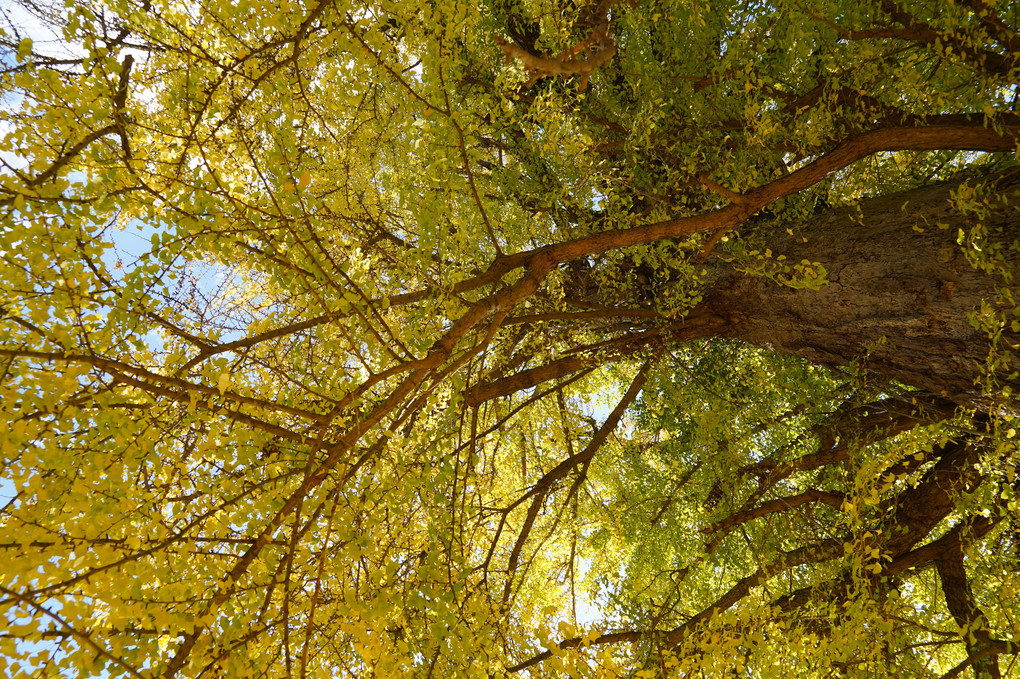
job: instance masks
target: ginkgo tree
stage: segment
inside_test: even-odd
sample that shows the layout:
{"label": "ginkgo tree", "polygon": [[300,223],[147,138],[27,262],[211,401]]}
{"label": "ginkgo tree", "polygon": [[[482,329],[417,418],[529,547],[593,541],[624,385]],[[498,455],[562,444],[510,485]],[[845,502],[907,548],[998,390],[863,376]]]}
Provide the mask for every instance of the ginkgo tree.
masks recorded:
{"label": "ginkgo tree", "polygon": [[743,0],[324,2],[24,1],[3,7],[0,205],[0,553],[0,671],[6,676],[479,676],[669,677],[690,676],[1020,676],[1020,514],[1017,507],[1018,266],[1020,6],[1007,0]]}

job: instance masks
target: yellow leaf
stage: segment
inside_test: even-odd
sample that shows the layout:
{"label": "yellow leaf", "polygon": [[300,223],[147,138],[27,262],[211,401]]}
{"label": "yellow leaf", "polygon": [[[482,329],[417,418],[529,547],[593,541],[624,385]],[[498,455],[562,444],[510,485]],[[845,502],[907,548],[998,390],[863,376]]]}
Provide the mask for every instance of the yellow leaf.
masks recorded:
{"label": "yellow leaf", "polygon": [[306,170],[301,176],[299,180],[299,186],[303,188],[307,186],[311,182],[311,177],[310,172]]}
{"label": "yellow leaf", "polygon": [[217,383],[217,387],[219,391],[220,395],[223,395],[231,383],[231,378],[230,373],[224,372],[219,374]]}

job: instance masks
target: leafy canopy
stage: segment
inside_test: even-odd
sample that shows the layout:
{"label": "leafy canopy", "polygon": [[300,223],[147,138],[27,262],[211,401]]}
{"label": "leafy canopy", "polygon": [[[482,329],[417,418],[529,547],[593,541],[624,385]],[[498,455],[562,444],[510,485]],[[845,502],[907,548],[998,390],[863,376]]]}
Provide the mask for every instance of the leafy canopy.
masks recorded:
{"label": "leafy canopy", "polygon": [[[1007,0],[515,1],[345,2],[26,1],[3,8],[0,206],[0,503],[0,671],[7,676],[717,676],[896,676],[1015,675],[1020,607],[1015,428],[1008,355],[1016,334],[1012,250],[961,231],[960,242],[989,274],[987,306],[973,317],[994,348],[983,399],[963,402],[873,377],[865,364],[833,371],[732,340],[704,303],[723,267],[800,291],[824,288],[830,272],[818,262],[788,260],[768,242],[826,210],[952,178],[1007,174],[1017,146],[1018,7]],[[971,182],[957,191],[957,207],[981,218],[1013,209],[1006,193]]]}

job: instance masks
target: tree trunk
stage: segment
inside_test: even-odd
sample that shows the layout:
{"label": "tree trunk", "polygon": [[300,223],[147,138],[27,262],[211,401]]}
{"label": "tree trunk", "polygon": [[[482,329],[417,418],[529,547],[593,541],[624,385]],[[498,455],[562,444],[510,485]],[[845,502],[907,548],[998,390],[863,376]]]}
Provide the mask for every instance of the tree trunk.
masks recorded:
{"label": "tree trunk", "polygon": [[[989,332],[976,329],[969,319],[984,300],[994,301],[1005,280],[1000,275],[982,272],[971,265],[957,239],[961,229],[967,234],[979,222],[975,216],[962,214],[949,203],[950,193],[960,185],[954,182],[862,201],[859,208],[843,209],[821,214],[795,229],[792,236],[779,226],[767,245],[775,257],[784,253],[787,263],[820,262],[827,272],[827,284],[816,290],[780,285],[764,276],[738,273],[731,264],[717,263],[704,305],[726,320],[724,334],[826,366],[846,366],[859,357],[868,372],[940,394],[960,403],[974,402],[990,350]],[[994,242],[1008,244],[1020,236],[1016,199],[992,210],[982,221]],[[1009,272],[1017,271],[1018,250],[1006,247],[1003,265]],[[1000,371],[999,380],[1016,388],[1017,378]],[[1020,338],[1007,329],[1002,339],[1016,346]],[[1000,197],[1015,188],[1000,181]]]}

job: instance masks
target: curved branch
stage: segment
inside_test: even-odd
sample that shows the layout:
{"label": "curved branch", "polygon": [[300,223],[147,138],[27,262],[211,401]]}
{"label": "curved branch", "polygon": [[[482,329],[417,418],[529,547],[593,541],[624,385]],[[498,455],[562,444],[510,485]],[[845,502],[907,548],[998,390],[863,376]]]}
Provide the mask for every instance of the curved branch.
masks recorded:
{"label": "curved branch", "polygon": [[795,508],[807,503],[823,503],[840,510],[845,497],[843,493],[832,493],[814,489],[810,489],[797,495],[780,498],[766,502],[751,510],[740,512],[703,529],[703,533],[712,533],[726,531],[747,522],[761,517]]}
{"label": "curved branch", "polygon": [[576,353],[552,361],[544,365],[524,370],[509,376],[474,386],[465,392],[465,404],[474,405],[536,386],[544,382],[567,375],[596,363],[604,363],[614,357],[627,356],[646,349],[660,347],[666,343],[708,337],[718,333],[726,321],[712,314],[693,313],[663,329],[657,328],[614,338],[600,343],[572,349]]}
{"label": "curved branch", "polygon": [[[945,116],[932,119],[926,127],[895,126],[883,127],[849,137],[810,163],[780,178],[745,193],[745,202],[741,205],[732,204],[710,212],[623,229],[606,231],[497,258],[486,271],[453,286],[451,294],[460,294],[498,283],[506,274],[542,258],[552,266],[583,257],[598,255],[613,250],[699,233],[709,233],[738,226],[752,215],[776,201],[808,188],[857,161],[879,152],[954,150],[958,151],[1013,152],[1017,148],[1020,125],[1008,124],[1000,131],[987,128],[980,122],[964,123],[956,116]],[[415,303],[439,292],[434,289],[424,289],[391,296],[388,301],[395,306]]]}
{"label": "curved branch", "polygon": [[985,654],[994,644],[987,626],[987,619],[974,600],[970,585],[966,573],[962,546],[958,540],[953,547],[943,551],[935,561],[947,607],[960,630],[969,658],[973,665],[976,679],[999,679],[1000,674],[996,651]]}

